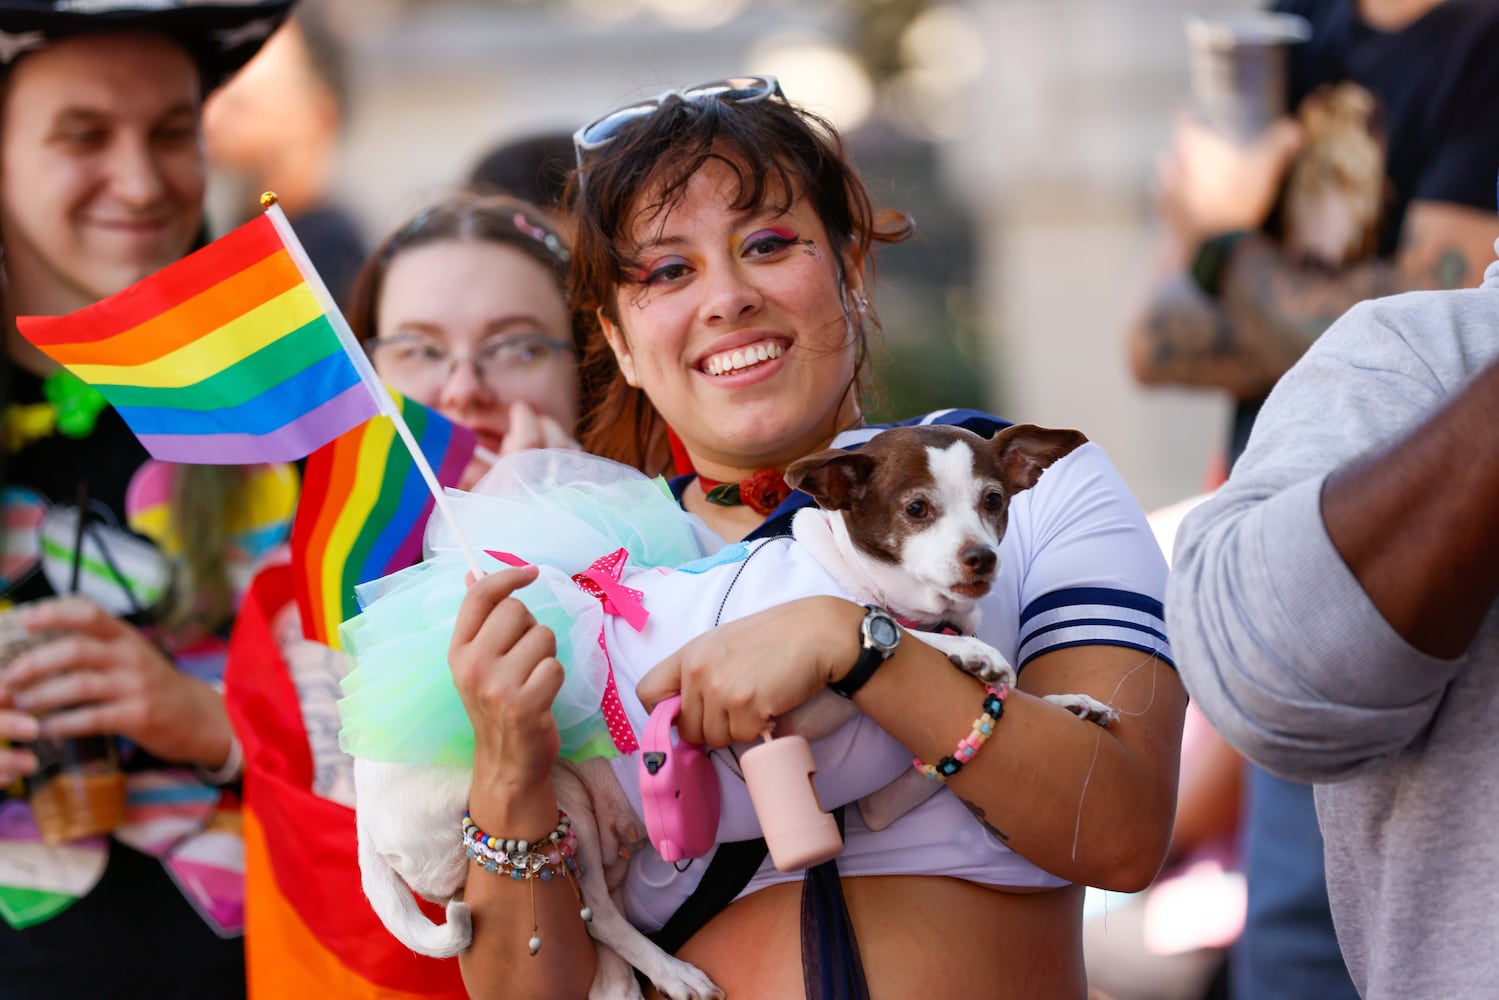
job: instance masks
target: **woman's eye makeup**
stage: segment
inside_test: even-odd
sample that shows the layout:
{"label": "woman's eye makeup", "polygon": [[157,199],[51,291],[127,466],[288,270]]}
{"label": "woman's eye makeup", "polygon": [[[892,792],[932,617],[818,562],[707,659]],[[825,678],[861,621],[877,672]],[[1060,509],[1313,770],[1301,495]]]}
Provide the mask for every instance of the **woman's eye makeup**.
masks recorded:
{"label": "woman's eye makeup", "polygon": [[794,231],[780,227],[768,227],[754,233],[744,240],[744,253],[754,256],[766,256],[777,252],[797,242],[799,238]]}
{"label": "woman's eye makeup", "polygon": [[687,261],[679,257],[665,257],[656,260],[645,266],[635,270],[635,279],[637,283],[649,286],[664,281],[670,281],[680,277],[688,271],[690,266]]}

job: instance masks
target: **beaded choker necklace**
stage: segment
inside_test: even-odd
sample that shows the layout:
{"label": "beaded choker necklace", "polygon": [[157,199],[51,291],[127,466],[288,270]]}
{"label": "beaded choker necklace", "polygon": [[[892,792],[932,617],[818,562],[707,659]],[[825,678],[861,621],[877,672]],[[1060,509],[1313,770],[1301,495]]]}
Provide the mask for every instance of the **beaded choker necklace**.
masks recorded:
{"label": "beaded choker necklace", "polygon": [[696,481],[703,490],[708,502],[721,506],[746,505],[762,516],[768,516],[793,492],[780,472],[771,468],[760,470],[737,482],[724,482],[711,479],[699,473]]}

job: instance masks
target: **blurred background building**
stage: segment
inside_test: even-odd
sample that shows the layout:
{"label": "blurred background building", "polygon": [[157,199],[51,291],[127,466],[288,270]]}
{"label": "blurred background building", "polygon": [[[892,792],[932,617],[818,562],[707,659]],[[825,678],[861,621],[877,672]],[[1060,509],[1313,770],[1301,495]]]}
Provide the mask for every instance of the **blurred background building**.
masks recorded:
{"label": "blurred background building", "polygon": [[[1153,163],[1188,92],[1184,16],[1256,6],[1243,0],[304,0],[307,14],[323,24],[343,49],[342,131],[330,198],[353,217],[371,242],[418,208],[460,185],[483,155],[501,141],[573,128],[616,105],[675,86],[749,71],[776,74],[790,98],[825,113],[842,128],[877,202],[915,215],[918,237],[879,255],[876,303],[885,327],[881,413],[908,413],[942,404],[981,406],[1016,420],[1079,427],[1108,450],[1143,506],[1153,508],[1199,491],[1228,419],[1220,397],[1137,387],[1123,359],[1123,327],[1152,259],[1150,185]],[[226,180],[213,203],[218,227],[232,225],[245,193]]]}

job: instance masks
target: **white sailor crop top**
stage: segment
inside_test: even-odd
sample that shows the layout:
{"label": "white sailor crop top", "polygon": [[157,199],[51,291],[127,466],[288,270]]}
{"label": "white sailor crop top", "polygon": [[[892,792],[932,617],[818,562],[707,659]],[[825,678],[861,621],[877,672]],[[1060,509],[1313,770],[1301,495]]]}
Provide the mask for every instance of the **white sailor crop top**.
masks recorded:
{"label": "white sailor crop top", "polygon": [[[1145,518],[1102,450],[1089,443],[1052,465],[1033,488],[1013,498],[996,584],[983,603],[979,636],[999,649],[1019,670],[1040,654],[1076,645],[1119,645],[1172,662],[1161,613],[1167,566]],[[796,542],[785,537],[728,546],[700,563],[670,571],[651,583],[652,615],[641,632],[612,617],[605,624],[622,704],[634,731],[643,732],[648,714],[633,693],[645,671],[715,624],[808,595],[848,595]],[[1067,883],[1018,856],[985,828],[946,788],[883,831],[873,833],[860,821],[856,805],[846,810],[845,846],[837,861],[842,877],[900,874],[944,875],[995,886],[1049,888]],[[813,780],[825,810],[853,803],[911,767],[912,754],[862,713],[834,733],[811,744],[818,772]],[[695,888],[713,855],[698,859],[680,872],[647,845],[631,859],[623,890],[626,914],[634,925],[648,932],[659,929]],[[722,792],[718,843],[759,838],[761,830],[731,753],[713,754]],[[635,754],[611,762],[636,813],[642,812]],[[801,877],[801,873],[780,873],[767,858],[740,896]]]}

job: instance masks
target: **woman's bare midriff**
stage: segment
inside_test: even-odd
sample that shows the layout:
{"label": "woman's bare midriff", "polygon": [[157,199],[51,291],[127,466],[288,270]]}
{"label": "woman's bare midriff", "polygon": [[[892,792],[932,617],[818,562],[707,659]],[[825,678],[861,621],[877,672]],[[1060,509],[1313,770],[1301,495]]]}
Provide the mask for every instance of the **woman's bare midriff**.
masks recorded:
{"label": "woman's bare midriff", "polygon": [[[970,996],[1056,1000],[1080,1000],[1087,994],[1080,947],[1081,886],[1045,891],[1008,891],[943,877],[886,876],[844,879],[843,885],[872,999],[881,1000]],[[804,996],[800,942],[801,882],[778,884],[737,901],[697,933],[677,954],[700,967],[735,1000],[763,1000]]]}

